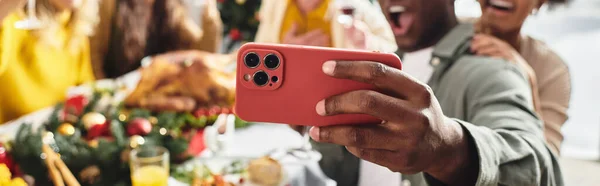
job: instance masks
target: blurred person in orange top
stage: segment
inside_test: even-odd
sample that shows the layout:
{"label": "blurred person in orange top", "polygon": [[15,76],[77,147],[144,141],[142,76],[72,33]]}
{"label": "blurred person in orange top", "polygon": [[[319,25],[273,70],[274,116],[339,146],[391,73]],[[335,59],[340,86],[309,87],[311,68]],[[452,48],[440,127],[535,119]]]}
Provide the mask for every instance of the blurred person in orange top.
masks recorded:
{"label": "blurred person in orange top", "polygon": [[[347,48],[377,50],[384,52],[395,52],[397,48],[394,37],[390,27],[381,11],[379,6],[367,0],[263,0],[259,14],[261,22],[256,35],[255,42],[292,44],[318,46],[342,48]],[[351,15],[353,20],[343,22],[344,15]]]}
{"label": "blurred person in orange top", "polygon": [[545,3],[552,7],[561,4],[567,3],[568,0],[478,0],[481,6],[482,16],[476,23],[477,34],[473,39],[471,50],[478,55],[501,58],[517,64],[527,71],[531,83],[536,110],[541,116],[544,122],[546,140],[552,150],[558,155],[563,138],[561,128],[568,118],[567,114],[571,93],[571,82],[569,70],[565,62],[543,42],[522,34],[521,29],[526,18],[540,9]]}
{"label": "blurred person in orange top", "polygon": [[88,36],[92,34],[94,26],[97,21],[97,0],[37,0],[35,10],[41,23],[39,29],[19,29],[15,27],[16,23],[26,18],[24,5],[26,0],[1,0],[0,5],[0,19],[2,23],[0,30],[0,86],[0,123],[4,123],[34,111],[50,106],[65,99],[67,88],[93,80],[94,78],[91,66]]}
{"label": "blurred person in orange top", "polygon": [[215,0],[202,0],[200,20],[202,25],[198,25],[189,14],[186,2],[182,0],[101,0],[100,5],[100,16],[101,20],[96,29],[96,33],[91,39],[92,60],[95,74],[97,78],[114,78],[139,68],[144,57],[175,51],[195,49],[210,52],[217,52],[220,47],[222,36],[222,24]]}

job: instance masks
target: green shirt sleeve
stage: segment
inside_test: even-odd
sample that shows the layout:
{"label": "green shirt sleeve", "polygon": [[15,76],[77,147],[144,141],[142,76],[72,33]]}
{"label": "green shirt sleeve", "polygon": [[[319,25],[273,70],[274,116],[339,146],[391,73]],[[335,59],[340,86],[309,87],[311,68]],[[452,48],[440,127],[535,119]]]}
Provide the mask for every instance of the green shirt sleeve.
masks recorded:
{"label": "green shirt sleeve", "polygon": [[[467,97],[467,118],[468,122],[457,120],[473,140],[476,148],[479,161],[479,171],[476,185],[560,185],[564,185],[556,157],[548,149],[544,141],[542,124],[533,110],[530,89],[525,78],[517,68],[511,65],[506,65],[504,69],[495,72],[491,74],[479,73],[479,77],[469,83],[465,96]],[[429,184],[434,185],[437,181],[429,176],[425,176]]]}

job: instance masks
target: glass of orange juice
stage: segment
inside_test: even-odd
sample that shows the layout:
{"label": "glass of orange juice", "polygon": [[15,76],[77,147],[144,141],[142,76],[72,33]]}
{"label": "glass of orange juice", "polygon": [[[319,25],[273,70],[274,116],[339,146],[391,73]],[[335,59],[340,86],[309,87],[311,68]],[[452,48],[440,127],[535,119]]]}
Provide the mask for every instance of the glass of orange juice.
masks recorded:
{"label": "glass of orange juice", "polygon": [[163,147],[146,147],[142,146],[142,147],[132,150],[130,154],[130,162],[132,185],[135,186],[168,186],[169,170],[169,154],[168,150]]}

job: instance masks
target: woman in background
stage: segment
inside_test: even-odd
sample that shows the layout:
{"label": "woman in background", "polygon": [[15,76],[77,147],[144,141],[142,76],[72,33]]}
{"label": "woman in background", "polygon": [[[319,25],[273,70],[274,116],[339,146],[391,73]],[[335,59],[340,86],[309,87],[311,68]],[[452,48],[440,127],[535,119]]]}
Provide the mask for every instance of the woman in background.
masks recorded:
{"label": "woman in background", "polygon": [[352,26],[347,26],[337,21],[342,14],[342,9],[335,0],[263,0],[259,15],[261,22],[256,35],[256,42],[293,44],[343,48],[348,48],[378,50],[384,52],[395,52],[397,48],[391,28],[381,11],[380,7],[367,0],[344,0],[344,4],[352,8],[354,20]]}
{"label": "woman in background", "polygon": [[97,0],[37,0],[36,7],[37,18],[42,22],[42,28],[35,30],[16,29],[15,23],[26,18],[23,6],[25,0],[1,0],[0,5],[0,19],[2,23],[0,30],[0,86],[0,123],[4,123],[26,114],[52,105],[65,99],[67,89],[72,86],[94,80],[91,64],[88,38],[92,33],[98,19],[97,12]]}
{"label": "woman in background", "polygon": [[204,0],[201,18],[202,28],[189,16],[185,3],[181,0],[102,0],[100,4],[100,13],[101,21],[97,29],[97,33],[91,39],[92,58],[95,73],[97,78],[114,78],[139,68],[144,57],[178,50],[197,49],[212,52],[217,52],[222,34],[222,25],[215,0]]}
{"label": "woman in background", "polygon": [[525,69],[530,76],[534,98],[537,110],[542,118],[544,122],[546,140],[550,147],[555,153],[559,154],[563,137],[561,133],[561,128],[568,118],[567,111],[569,105],[571,90],[570,74],[567,66],[561,58],[547,46],[542,42],[528,36],[520,34],[521,29],[525,20],[532,12],[536,12],[543,4],[548,3],[552,6],[559,4],[564,4],[568,0],[515,0],[511,1],[497,0],[478,0],[481,5],[482,12],[482,16],[475,25],[478,33],[473,39],[471,50],[478,55],[488,56],[502,58],[517,64]]}

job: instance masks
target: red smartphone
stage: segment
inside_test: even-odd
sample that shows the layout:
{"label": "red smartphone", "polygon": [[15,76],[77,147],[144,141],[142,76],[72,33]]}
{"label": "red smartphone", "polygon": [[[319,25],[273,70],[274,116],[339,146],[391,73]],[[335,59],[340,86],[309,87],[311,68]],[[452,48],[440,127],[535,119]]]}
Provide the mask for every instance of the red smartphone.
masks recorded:
{"label": "red smartphone", "polygon": [[401,61],[397,55],[390,53],[383,53],[375,51],[366,51],[292,45],[247,43],[240,48],[237,58],[236,101],[234,111],[241,119],[252,122],[261,122],[311,126],[345,125],[352,124],[378,123],[382,121],[369,115],[359,114],[347,114],[332,116],[321,116],[316,113],[316,106],[318,102],[331,96],[340,94],[355,90],[376,90],[372,85],[350,80],[334,78],[323,73],[322,68],[323,63],[330,60],[361,61],[376,61],[401,70]]}

